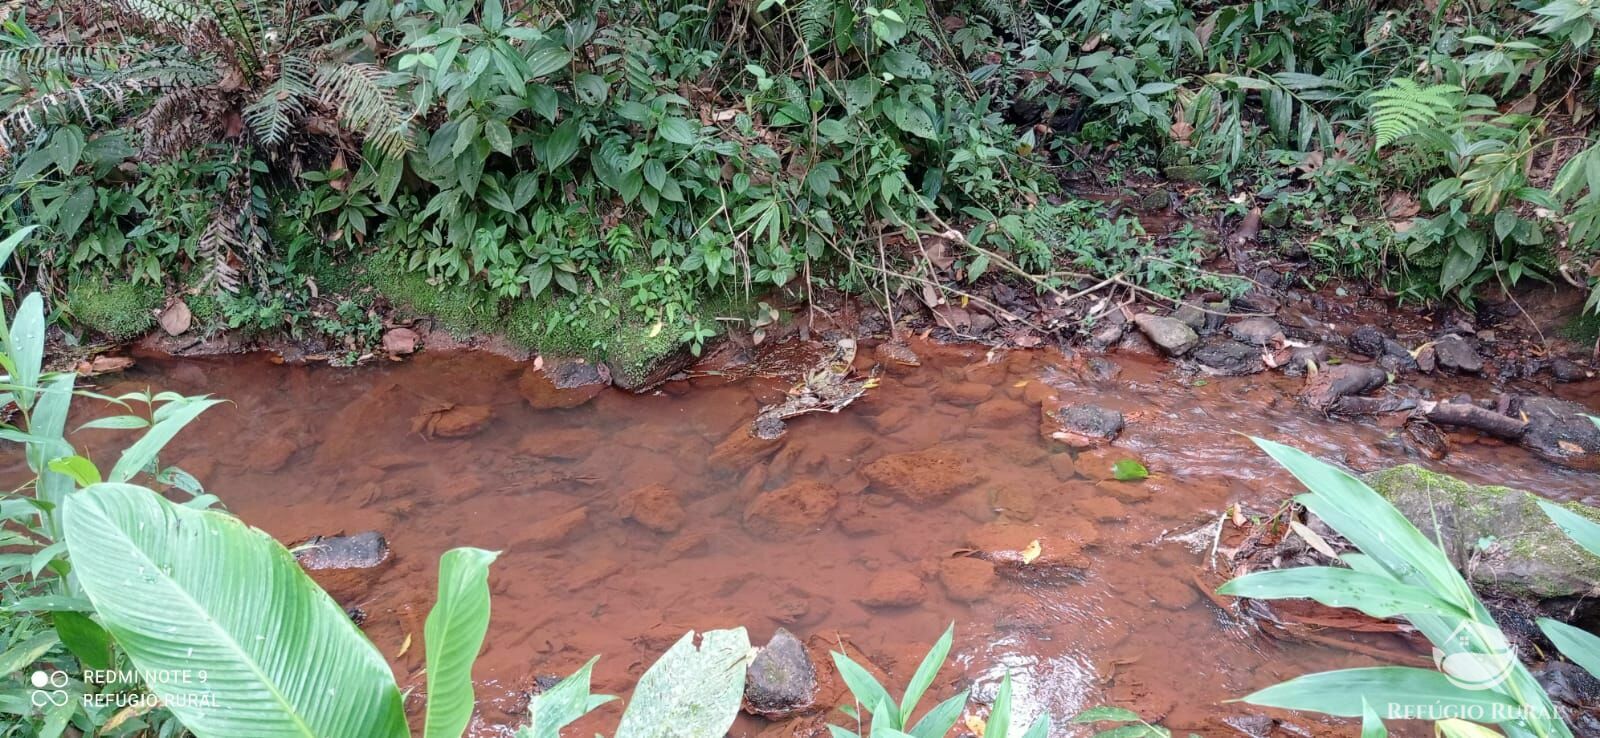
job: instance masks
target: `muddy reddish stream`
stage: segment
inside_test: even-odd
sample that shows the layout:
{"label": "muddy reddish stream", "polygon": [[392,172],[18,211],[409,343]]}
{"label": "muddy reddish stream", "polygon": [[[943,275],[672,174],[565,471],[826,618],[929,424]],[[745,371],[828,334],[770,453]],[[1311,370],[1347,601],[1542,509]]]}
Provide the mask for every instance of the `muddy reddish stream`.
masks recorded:
{"label": "muddy reddish stream", "polygon": [[[810,642],[818,654],[845,644],[888,674],[897,694],[927,646],[954,620],[958,634],[943,693],[968,685],[987,696],[1008,669],[1027,713],[1049,710],[1061,719],[1097,703],[1128,706],[1177,730],[1224,736],[1270,724],[1260,710],[1222,701],[1309,671],[1373,664],[1343,649],[1274,641],[1233,620],[1192,584],[1211,544],[1210,524],[1233,502],[1265,509],[1297,490],[1242,433],[1286,441],[1362,471],[1412,460],[1477,481],[1506,481],[1564,499],[1584,498],[1595,485],[1593,476],[1555,467],[1515,448],[1454,436],[1455,451],[1441,463],[1410,457],[1388,429],[1320,417],[1293,400],[1300,381],[1271,374],[1242,378],[1199,378],[1152,359],[1117,358],[1114,379],[1052,350],[991,355],[982,348],[919,346],[923,367],[886,374],[880,386],[840,414],[800,417],[771,456],[712,463],[713,448],[750,421],[760,405],[781,399],[788,379],[700,377],[643,397],[609,390],[578,409],[534,411],[517,393],[524,365],[491,354],[437,354],[360,370],[276,366],[256,357],[143,364],[111,389],[150,386],[229,399],[180,436],[164,460],[190,470],[242,518],[288,543],[316,534],[380,530],[395,554],[381,571],[341,585],[340,600],[368,614],[364,628],[406,685],[422,688],[422,622],[433,599],[438,556],[452,546],[474,546],[503,551],[492,572],[493,619],[476,672],[481,705],[472,736],[510,736],[536,675],[567,674],[597,654],[596,691],[622,693],[684,631],[744,625],[759,645],[781,625]],[[1112,450],[1074,455],[1041,438],[1038,401],[1053,394],[1124,411],[1129,423]],[[953,554],[996,536],[1014,541],[1041,540],[1044,560],[1068,558],[1086,567],[1072,576],[988,579],[951,562]],[[868,481],[864,468],[882,457],[910,452],[952,461],[971,479],[951,495],[911,502]],[[447,403],[491,405],[494,417],[476,436],[448,441],[413,432],[415,414]],[[686,513],[677,532],[655,532],[626,517],[625,495],[650,484],[666,488]],[[795,522],[769,518],[757,500],[801,482],[831,486],[838,504]],[[741,717],[733,736],[805,735],[804,726]],[[1126,456],[1141,458],[1153,475],[1140,483],[1108,481],[1110,462]],[[110,454],[111,432],[89,431],[78,440],[98,458]],[[619,710],[612,704],[587,726],[610,733]],[[871,606],[890,582],[907,606]],[[1278,714],[1308,731],[1324,732],[1309,719]],[[1061,726],[1056,735],[1087,735],[1082,727]]]}

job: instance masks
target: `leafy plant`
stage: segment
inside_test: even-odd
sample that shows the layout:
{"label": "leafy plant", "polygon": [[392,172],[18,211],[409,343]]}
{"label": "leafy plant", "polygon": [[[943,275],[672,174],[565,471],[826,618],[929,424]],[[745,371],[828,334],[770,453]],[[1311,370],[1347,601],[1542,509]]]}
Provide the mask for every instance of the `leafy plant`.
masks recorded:
{"label": "leafy plant", "polygon": [[1295,499],[1362,551],[1341,557],[1349,568],[1305,567],[1257,572],[1232,580],[1217,590],[1220,594],[1261,599],[1308,598],[1334,607],[1349,607],[1378,618],[1403,617],[1427,637],[1439,651],[1443,672],[1407,667],[1358,668],[1307,675],[1249,694],[1241,700],[1264,706],[1321,712],[1346,717],[1372,716],[1381,732],[1381,721],[1373,712],[1373,705],[1401,711],[1408,718],[1441,720],[1466,716],[1497,725],[1512,737],[1564,738],[1572,734],[1537,681],[1517,659],[1494,620],[1442,551],[1418,531],[1402,514],[1358,478],[1290,447],[1255,438],[1255,443],[1298,478],[1310,490]]}
{"label": "leafy plant", "polygon": [[1409,78],[1397,77],[1391,79],[1381,88],[1372,92],[1372,120],[1375,148],[1380,149],[1408,135],[1431,129],[1437,129],[1456,114],[1461,103],[1462,89],[1452,84],[1435,84],[1424,87]]}
{"label": "leafy plant", "polygon": [[[1537,622],[1541,630],[1555,645],[1562,654],[1593,675],[1600,677],[1600,637],[1565,623],[1548,618],[1540,618]],[[1541,500],[1540,507],[1573,541],[1593,555],[1600,556],[1600,525],[1566,508]]]}

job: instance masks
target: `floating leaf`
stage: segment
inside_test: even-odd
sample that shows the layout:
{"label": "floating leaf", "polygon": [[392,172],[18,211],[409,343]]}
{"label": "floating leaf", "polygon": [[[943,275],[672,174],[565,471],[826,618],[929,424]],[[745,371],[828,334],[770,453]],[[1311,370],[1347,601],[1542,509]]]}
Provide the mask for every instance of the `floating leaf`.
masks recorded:
{"label": "floating leaf", "polygon": [[1139,481],[1147,478],[1149,474],[1147,468],[1137,460],[1125,458],[1115,462],[1113,466],[1114,478],[1118,481]]}

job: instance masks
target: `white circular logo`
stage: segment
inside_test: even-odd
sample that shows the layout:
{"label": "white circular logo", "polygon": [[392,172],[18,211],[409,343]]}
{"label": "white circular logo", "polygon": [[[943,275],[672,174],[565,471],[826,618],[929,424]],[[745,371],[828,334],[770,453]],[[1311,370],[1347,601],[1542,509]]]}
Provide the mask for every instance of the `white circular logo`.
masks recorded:
{"label": "white circular logo", "polygon": [[[65,672],[58,670],[49,671],[37,670],[30,675],[29,682],[35,689],[30,695],[30,703],[35,707],[54,706],[58,707],[65,706],[69,699],[69,694],[63,689],[69,684],[69,677]],[[46,691],[47,686],[54,689]]]}
{"label": "white circular logo", "polygon": [[1498,629],[1471,621],[1464,621],[1449,635],[1449,641],[1455,646],[1449,654],[1435,645],[1433,649],[1433,662],[1454,686],[1469,690],[1486,690],[1495,688],[1509,677],[1517,662],[1516,652]]}

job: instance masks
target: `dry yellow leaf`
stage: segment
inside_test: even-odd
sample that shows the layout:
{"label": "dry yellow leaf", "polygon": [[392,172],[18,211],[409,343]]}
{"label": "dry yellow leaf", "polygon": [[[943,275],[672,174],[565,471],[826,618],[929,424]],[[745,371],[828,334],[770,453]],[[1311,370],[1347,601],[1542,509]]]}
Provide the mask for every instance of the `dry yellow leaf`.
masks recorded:
{"label": "dry yellow leaf", "polygon": [[412,642],[412,635],[408,632],[396,656],[397,659],[404,656],[408,652]]}
{"label": "dry yellow leaf", "polygon": [[1022,550],[1022,559],[1024,564],[1030,564],[1042,554],[1042,547],[1041,543],[1038,539],[1034,539]]}
{"label": "dry yellow leaf", "polygon": [[984,719],[975,715],[968,714],[965,718],[965,724],[969,731],[978,738],[984,738],[986,727],[986,723]]}
{"label": "dry yellow leaf", "polygon": [[1029,384],[1029,380],[1020,380],[1011,385],[1015,388],[1020,388],[1024,387]]}

